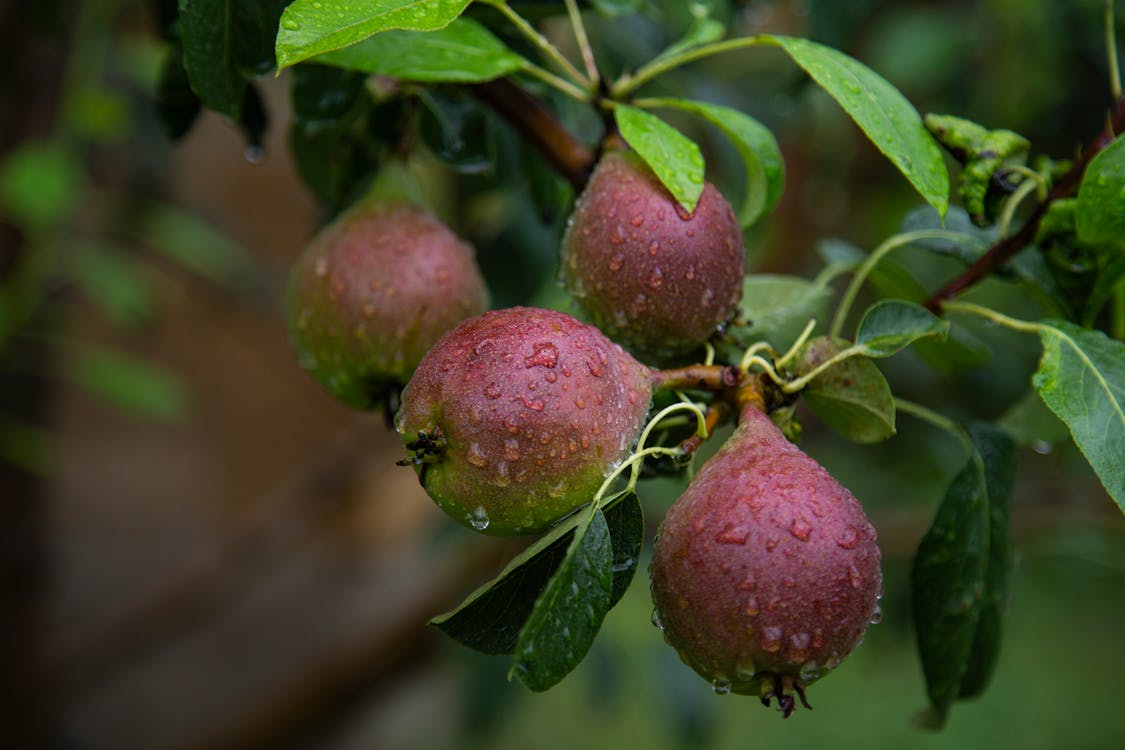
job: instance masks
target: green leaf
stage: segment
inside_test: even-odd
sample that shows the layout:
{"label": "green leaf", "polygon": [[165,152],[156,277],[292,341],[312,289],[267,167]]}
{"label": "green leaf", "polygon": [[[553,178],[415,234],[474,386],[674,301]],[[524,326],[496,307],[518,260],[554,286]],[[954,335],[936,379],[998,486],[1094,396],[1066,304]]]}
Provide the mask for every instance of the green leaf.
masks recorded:
{"label": "green leaf", "polygon": [[879,357],[888,357],[922,338],[933,336],[947,337],[950,326],[949,322],[939,318],[918,304],[891,299],[878,301],[868,309],[858,327],[855,339],[856,344],[863,347],[868,356]]}
{"label": "green leaf", "polygon": [[1034,388],[1029,388],[1023,397],[1006,410],[996,423],[1001,428],[1016,441],[1018,445],[1031,448],[1037,452],[1047,453],[1052,446],[1070,438],[1068,427],[1046,405]]}
{"label": "green leaf", "polygon": [[276,54],[279,68],[284,68],[311,57],[352,45],[376,33],[391,30],[434,31],[445,27],[460,16],[471,0],[326,0],[295,0],[282,14],[276,40]]}
{"label": "green leaf", "polygon": [[611,605],[614,583],[612,546],[608,527],[602,511],[595,509],[587,527],[579,527],[563,561],[536,602],[531,614],[521,631],[515,649],[511,674],[517,677],[530,689],[537,692],[550,688],[568,674],[585,656]]}
{"label": "green leaf", "polygon": [[71,273],[80,290],[103,311],[112,322],[120,326],[134,327],[150,318],[155,306],[151,289],[141,274],[135,261],[119,248],[96,242],[92,242],[76,248]]}
{"label": "green leaf", "polygon": [[750,323],[749,334],[752,339],[767,341],[779,350],[784,350],[795,340],[810,319],[825,320],[832,292],[826,287],[800,277],[771,274],[752,274],[744,280],[741,308],[742,316]]}
{"label": "green leaf", "polygon": [[988,425],[974,424],[967,427],[975,453],[951,483],[937,511],[934,521],[921,542],[911,570],[911,599],[916,635],[935,725],[943,724],[955,699],[977,696],[987,684],[998,658],[1001,632],[1001,618],[1006,597],[1012,552],[1008,532],[1008,505],[1014,471],[1014,444],[1002,431]]}
{"label": "green leaf", "polygon": [[383,32],[352,45],[314,57],[313,61],[368,73],[384,75],[399,79],[425,82],[472,83],[488,81],[521,70],[526,62],[483,26],[470,19],[462,18],[441,29],[429,32],[396,30]]}
{"label": "green leaf", "polygon": [[82,168],[76,155],[62,143],[27,141],[11,150],[0,164],[0,207],[8,219],[27,229],[41,229],[60,222],[67,217],[77,202],[83,179]]}
{"label": "green leaf", "polygon": [[1125,237],[1125,138],[1119,136],[1095,156],[1088,165],[1077,195],[1077,228],[1079,240],[1086,243],[1118,242]]}
{"label": "green leaf", "polygon": [[84,388],[109,405],[133,416],[154,421],[174,423],[182,420],[189,411],[190,397],[186,386],[177,375],[148,361],[116,351],[92,348],[81,351],[66,372],[66,377],[77,385]]}
{"label": "green leaf", "polygon": [[613,586],[609,606],[612,607],[618,603],[629,587],[637,568],[645,533],[643,510],[636,493],[629,493],[613,505],[603,509],[609,532],[612,546],[612,558]]}
{"label": "green leaf", "polygon": [[231,2],[227,0],[180,0],[180,25],[184,56],[184,65],[193,89],[206,106],[236,120],[241,119],[248,78],[268,72],[273,66],[272,46],[279,19],[288,0],[260,0],[256,2]]}
{"label": "green leaf", "polygon": [[244,248],[194,215],[171,206],[155,205],[146,209],[139,229],[142,239],[154,249],[185,267],[216,283],[233,286],[246,282],[252,275],[253,261]]}
{"label": "green leaf", "polygon": [[689,213],[693,211],[703,189],[704,175],[704,161],[698,145],[656,116],[632,106],[618,105],[614,110],[617,126],[623,138],[649,166],[678,203]]}
{"label": "green leaf", "polygon": [[834,49],[805,39],[782,36],[766,36],[762,40],[777,44],[833,98],[838,102],[879,150],[887,156],[927,202],[943,216],[948,208],[950,186],[949,177],[941,151],[926,129],[917,111],[902,94],[883,78],[856,60]]}
{"label": "green leaf", "polygon": [[1103,333],[1058,320],[1036,325],[1044,350],[1032,382],[1039,394],[1055,414],[1066,423],[1075,442],[1097,474],[1113,499],[1125,513],[1125,379],[1125,343],[1109,338]]}
{"label": "green leaf", "polygon": [[784,164],[779,147],[772,133],[755,119],[736,109],[698,101],[678,99],[660,99],[652,103],[661,106],[674,107],[699,115],[719,128],[731,139],[743,161],[747,177],[747,192],[737,212],[740,224],[745,228],[773,209],[780,197],[784,184]]}
{"label": "green leaf", "polygon": [[294,118],[290,138],[297,171],[307,187],[334,212],[341,210],[361,194],[376,167],[377,160],[388,150],[388,138],[371,126],[372,123],[395,130],[402,121],[403,102],[396,99],[376,106],[365,86],[366,76],[357,72],[308,63],[294,68],[292,74],[292,103]]}
{"label": "green leaf", "polygon": [[[889,385],[876,364],[866,357],[852,357],[841,362],[815,378],[801,392],[802,398],[817,417],[833,430],[856,443],[876,443],[895,435],[895,404]],[[821,336],[809,340],[797,354],[795,370],[798,375],[804,375],[851,345],[849,341]]]}
{"label": "green leaf", "polygon": [[[576,530],[582,519],[583,511],[563,521],[512,560],[499,575],[473,592],[454,610],[431,620],[430,624],[464,645],[487,654],[511,654],[515,651],[520,632],[530,616],[537,601],[567,557]],[[640,543],[636,535],[643,539],[643,518],[635,493],[609,499],[602,511],[612,541],[613,551],[610,567],[614,575],[610,606],[624,593],[635,569]]]}

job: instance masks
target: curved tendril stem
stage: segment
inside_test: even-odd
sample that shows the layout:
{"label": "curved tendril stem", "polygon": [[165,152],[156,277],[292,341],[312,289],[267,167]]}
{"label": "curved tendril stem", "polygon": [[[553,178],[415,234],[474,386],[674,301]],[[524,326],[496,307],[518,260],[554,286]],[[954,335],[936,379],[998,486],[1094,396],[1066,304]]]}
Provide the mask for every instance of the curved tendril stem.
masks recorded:
{"label": "curved tendril stem", "polygon": [[600,83],[600,76],[582,17],[579,9],[576,0],[566,0],[566,7],[575,38],[580,50],[588,80],[595,89]]}
{"label": "curved tendril stem", "polygon": [[747,348],[740,361],[738,369],[744,372],[748,372],[751,361],[755,359],[758,353],[768,351],[773,353],[772,347],[768,342],[762,341],[758,341]]}
{"label": "curved tendril stem", "polygon": [[784,390],[788,382],[778,374],[774,368],[773,363],[755,354],[746,359],[744,356],[744,362],[748,370],[751,365],[756,365],[776,384]]}
{"label": "curved tendril stem", "polygon": [[1040,188],[1041,180],[1028,179],[1023,182],[1008,198],[1005,202],[1004,207],[998,222],[998,237],[1004,237],[1008,235],[1012,220],[1018,207],[1028,195],[1035,191],[1041,192]]}
{"label": "curved tendril stem", "polygon": [[794,393],[803,389],[813,380],[831,368],[852,357],[863,354],[865,350],[862,346],[854,345],[839,352],[804,375],[791,381],[780,383],[782,390],[786,393]]}
{"label": "curved tendril stem", "polygon": [[949,312],[962,312],[976,315],[1013,330],[1028,333],[1037,333],[1044,327],[1038,324],[1013,318],[986,307],[967,302],[950,300],[942,303],[942,310]]}
{"label": "curved tendril stem", "polygon": [[730,39],[701,46],[662,59],[658,58],[643,66],[633,73],[622,76],[611,87],[611,96],[616,99],[625,98],[651,80],[675,68],[700,59],[725,52],[736,50],[763,43],[767,40],[757,36]]}
{"label": "curved tendril stem", "polygon": [[896,413],[901,412],[926,422],[956,438],[971,454],[975,454],[976,450],[967,432],[953,420],[913,401],[896,397],[894,401]]}
{"label": "curved tendril stem", "polygon": [[528,39],[546,57],[552,61],[573,81],[583,88],[588,89],[593,87],[592,82],[585,77],[548,39],[541,34],[525,19],[504,0],[481,0],[484,4],[494,7]]}
{"label": "curved tendril stem", "polygon": [[946,230],[926,229],[901,234],[887,239],[874,250],[857,270],[843,296],[832,323],[829,333],[833,338],[839,337],[851,307],[862,285],[875,266],[889,253],[899,248],[921,240],[932,239],[954,241],[977,241],[971,235]]}
{"label": "curved tendril stem", "polygon": [[800,348],[805,344],[815,328],[817,322],[814,318],[809,320],[802,332],[794,342],[788,351],[779,359],[774,362],[775,367],[779,369],[784,367],[791,359],[795,357]]}

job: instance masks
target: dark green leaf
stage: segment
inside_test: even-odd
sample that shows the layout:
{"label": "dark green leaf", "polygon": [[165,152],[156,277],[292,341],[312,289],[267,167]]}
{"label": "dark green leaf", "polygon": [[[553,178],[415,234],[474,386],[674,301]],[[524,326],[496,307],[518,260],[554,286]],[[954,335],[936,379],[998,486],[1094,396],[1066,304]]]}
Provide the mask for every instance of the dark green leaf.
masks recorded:
{"label": "dark green leaf", "polygon": [[763,40],[777,44],[833,98],[839,103],[880,151],[885,154],[911,183],[925,200],[943,216],[948,208],[950,184],[948,174],[941,151],[926,129],[919,114],[905,97],[887,81],[858,61],[832,48],[801,38],[767,35]]}
{"label": "dark green leaf", "polygon": [[613,586],[609,606],[612,607],[618,603],[629,587],[636,571],[645,533],[643,510],[636,493],[629,493],[618,502],[604,510],[612,547]]}
{"label": "dark green leaf", "polygon": [[1099,255],[1100,261],[1097,279],[1091,287],[1084,303],[1084,309],[1081,320],[1084,325],[1092,326],[1102,310],[1125,280],[1125,235],[1116,246],[1105,246]]}
{"label": "dark green leaf", "polygon": [[515,649],[511,674],[519,678],[527,687],[536,692],[546,690],[559,682],[583,659],[594,639],[611,604],[614,586],[613,553],[608,526],[601,510],[595,510],[588,525],[579,527],[562,563],[536,601],[530,616],[521,631]]}
{"label": "dark green leaf", "polygon": [[649,166],[678,203],[689,212],[693,211],[703,189],[704,175],[704,161],[698,145],[658,117],[635,107],[620,105],[613,109],[617,125],[623,138]]}
{"label": "dark green leaf", "polygon": [[858,327],[855,339],[856,344],[862,346],[867,354],[874,357],[889,357],[919,339],[931,336],[946,337],[950,327],[948,322],[939,318],[918,304],[893,299],[878,301],[868,309]]}
{"label": "dark green leaf", "polygon": [[482,25],[470,19],[459,19],[442,29],[428,32],[395,30],[383,32],[352,45],[316,56],[314,61],[368,73],[384,75],[399,79],[426,82],[472,83],[483,82],[514,73],[524,67],[525,60],[512,51]]}
{"label": "dark green leaf", "polygon": [[101,349],[89,349],[81,352],[66,372],[66,376],[76,384],[84,388],[109,405],[140,418],[164,422],[177,422],[186,417],[191,400],[187,388],[177,375],[148,361],[123,353]]}
{"label": "dark green leaf", "polygon": [[172,45],[167,58],[161,67],[154,98],[154,104],[164,131],[171,139],[178,139],[188,132],[201,111],[201,102],[191,87],[187,72],[184,67],[182,48],[177,44]]}
{"label": "dark green leaf", "polygon": [[810,319],[825,320],[831,292],[828,288],[799,277],[770,274],[751,274],[744,281],[741,308],[742,315],[751,325],[749,332],[752,340],[766,340],[779,350],[785,350],[797,337]]}
{"label": "dark green leaf", "polygon": [[[876,364],[866,357],[852,357],[841,362],[812,380],[801,394],[809,408],[828,426],[845,437],[859,443],[872,443],[884,440],[895,434],[895,404],[889,385]],[[795,370],[798,375],[808,373],[840,352],[850,347],[850,341],[823,336],[810,339],[797,354]]]}
{"label": "dark green leaf", "polygon": [[[430,624],[466,646],[488,654],[513,654],[520,632],[530,616],[536,603],[566,558],[584,510],[562,522],[512,560],[500,574],[468,596],[456,609],[433,619]],[[603,509],[613,547],[611,568],[614,574],[613,589],[610,606],[623,594],[636,563],[637,554],[633,553],[637,521],[641,513],[636,497],[631,493],[620,498],[613,498]],[[634,562],[631,567],[627,564],[630,556]]]}
{"label": "dark green leaf", "polygon": [[1022,398],[1005,411],[996,423],[1021,446],[1029,447],[1038,452],[1047,452],[1051,446],[1069,439],[1069,429],[1045,404],[1034,388],[1029,388]]}
{"label": "dark green leaf", "polygon": [[921,542],[911,572],[911,598],[917,641],[936,725],[943,724],[954,701],[979,694],[994,669],[1000,646],[1000,621],[1006,596],[1011,553],[1008,531],[1008,506],[1014,469],[1014,445],[1004,433],[988,425],[968,425],[975,453],[950,484],[932,525]]}
{"label": "dark green leaf", "polygon": [[779,199],[784,186],[784,164],[779,147],[772,133],[758,121],[736,109],[697,101],[677,99],[660,99],[658,105],[678,108],[697,114],[720,128],[731,140],[742,158],[747,178],[747,192],[738,210],[739,223],[745,228],[773,209]]}
{"label": "dark green leaf", "polygon": [[294,118],[291,134],[291,143],[297,170],[305,184],[320,200],[335,212],[350,204],[363,190],[375,170],[377,162],[387,148],[387,139],[397,137],[392,131],[386,138],[369,125],[373,121],[394,131],[403,118],[403,103],[397,99],[377,106],[365,89],[366,75],[327,66],[304,64],[293,69],[292,103]]}
{"label": "dark green leaf", "polygon": [[440,159],[460,172],[469,174],[485,172],[493,167],[496,156],[496,148],[488,116],[476,99],[459,90],[431,90],[420,92],[419,97],[424,106],[419,125],[419,130],[426,144]]}
{"label": "dark green leaf", "polygon": [[1100,331],[1094,331],[1063,321],[1049,321],[1036,327],[1045,349],[1032,382],[1044,401],[1067,425],[1075,442],[1098,475],[1113,500],[1125,511],[1125,378],[1125,343],[1110,338]]}
{"label": "dark green leaf", "polygon": [[248,78],[267,73],[274,65],[272,49],[279,19],[289,0],[259,0],[255,2],[231,2],[227,0],[180,0],[180,25],[185,67],[193,89],[207,107],[240,121]]}
{"label": "dark green leaf", "polygon": [[1090,160],[1078,192],[1076,221],[1079,239],[1086,243],[1118,242],[1125,237],[1125,138],[1119,136]]}
{"label": "dark green leaf", "polygon": [[282,14],[276,40],[276,54],[279,68],[284,68],[311,57],[352,45],[376,33],[398,29],[418,31],[432,31],[443,28],[461,15],[471,0],[321,0],[295,0]]}

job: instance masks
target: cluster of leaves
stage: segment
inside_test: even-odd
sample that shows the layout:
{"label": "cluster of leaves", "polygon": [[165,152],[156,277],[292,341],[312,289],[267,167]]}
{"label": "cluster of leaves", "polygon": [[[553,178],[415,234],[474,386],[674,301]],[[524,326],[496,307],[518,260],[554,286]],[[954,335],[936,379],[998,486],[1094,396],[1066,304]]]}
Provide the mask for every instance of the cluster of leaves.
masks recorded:
{"label": "cluster of leaves", "polygon": [[[781,195],[785,171],[776,139],[764,125],[740,110],[700,100],[637,96],[652,80],[708,55],[760,46],[780,49],[841,107],[929,205],[905,217],[903,230],[869,253],[833,240],[820,246],[826,269],[814,280],[785,276],[752,276],[745,281],[743,318],[716,347],[718,359],[767,374],[785,394],[800,395],[825,424],[856,442],[873,443],[893,437],[899,412],[926,419],[962,440],[969,458],[954,478],[914,559],[913,596],[918,643],[936,723],[943,722],[954,700],[980,694],[996,663],[1011,553],[1007,527],[1015,453],[1012,438],[993,424],[959,425],[921,406],[897,398],[875,361],[910,347],[941,371],[975,365],[989,354],[966,327],[934,315],[935,310],[974,316],[1041,338],[1044,352],[1030,385],[1064,423],[1115,501],[1125,510],[1125,344],[1125,245],[1121,194],[1125,186],[1125,139],[1109,139],[1096,157],[1076,167],[1042,158],[1027,164],[1031,145],[1021,136],[948,117],[922,118],[904,96],[873,70],[841,52],[806,39],[776,35],[726,38],[727,30],[700,2],[683,36],[649,61],[604,82],[591,58],[581,72],[505,0],[307,0],[230,4],[183,0],[166,28],[175,50],[166,73],[165,101],[188,102],[184,83],[203,104],[236,120],[255,143],[261,127],[252,78],[274,68],[293,68],[293,143],[302,177],[327,206],[339,208],[353,198],[388,153],[410,147],[416,136],[455,169],[478,171],[487,160],[489,119],[471,96],[474,86],[503,79],[516,82],[566,113],[560,95],[583,104],[643,157],[677,202],[690,212],[702,191],[705,166],[700,146],[653,110],[684,112],[716,126],[735,144],[747,181],[736,213],[745,227],[767,215]],[[456,610],[433,621],[453,638],[487,653],[512,655],[512,673],[535,691],[557,683],[582,659],[606,613],[621,596],[633,575],[644,532],[640,505],[631,487],[562,522]],[[1049,312],[1042,322],[1019,321],[988,308],[933,298],[908,268],[887,258],[903,247],[921,248],[1028,288]],[[852,306],[868,280],[881,299],[866,310],[850,339],[843,334]],[[583,51],[589,52],[577,2],[563,8],[534,6],[528,12],[568,15]],[[949,205],[950,181],[942,145],[962,164],[957,190],[964,208]],[[589,4],[607,17],[640,12],[644,3],[601,0]],[[831,282],[847,273],[852,278],[836,304]],[[164,113],[183,127],[187,105]],[[1034,196],[1035,208],[1021,214],[1022,203]],[[991,265],[1004,246],[1017,250]],[[1094,328],[1109,325],[1117,340]]]}

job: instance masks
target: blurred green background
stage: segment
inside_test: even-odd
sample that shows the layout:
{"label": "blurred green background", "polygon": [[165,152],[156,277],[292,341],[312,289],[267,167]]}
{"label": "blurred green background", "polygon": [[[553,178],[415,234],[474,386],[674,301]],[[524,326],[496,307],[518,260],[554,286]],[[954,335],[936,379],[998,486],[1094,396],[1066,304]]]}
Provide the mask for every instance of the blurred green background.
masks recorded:
{"label": "blurred green background", "polygon": [[[653,626],[644,566],[580,668],[550,693],[532,694],[506,680],[506,662],[469,653],[423,625],[488,577],[519,547],[452,527],[421,491],[411,471],[395,467],[399,442],[379,417],[349,414],[300,371],[285,339],[281,292],[289,264],[328,213],[301,183],[289,148],[291,73],[257,80],[268,122],[261,145],[221,117],[203,112],[180,140],[171,140],[153,105],[185,116],[192,102],[168,98],[160,77],[170,48],[157,31],[168,1],[0,2],[0,664],[0,746],[16,748],[545,748],[568,747],[728,748],[752,746],[1118,748],[1125,744],[1125,714],[1116,710],[1119,670],[1125,667],[1125,521],[1053,419],[1018,409],[1039,352],[1035,340],[982,326],[972,332],[1004,356],[943,373],[906,352],[882,364],[897,393],[958,418],[1024,420],[1012,519],[1016,561],[1004,646],[994,683],[981,699],[956,707],[945,731],[930,733],[913,724],[926,699],[908,616],[909,561],[963,455],[949,437],[902,416],[897,438],[876,446],[848,445],[806,415],[803,446],[861,498],[881,536],[886,584],[883,621],[843,666],[809,691],[814,709],[786,720],[750,699],[718,695],[680,663]],[[1035,152],[1065,158],[1102,126],[1109,99],[1102,0],[981,0],[975,1],[765,0],[706,3],[738,33],[775,32],[810,36],[857,56],[902,89],[921,111],[951,113],[1028,136]],[[746,235],[755,271],[811,276],[819,269],[818,242],[836,237],[868,250],[895,230],[918,201],[905,182],[836,108],[775,51],[754,50],[698,63],[653,87],[742,108],[772,127],[786,155],[787,189],[778,210]],[[531,200],[534,166],[503,124],[494,122],[493,165],[461,174],[428,157],[424,166],[438,211],[477,247],[498,306],[532,302],[570,307],[556,285],[555,251],[569,195],[559,194],[554,212]],[[689,21],[684,3],[656,2],[650,18],[591,19],[591,36],[607,71],[633,65],[660,50]],[[741,191],[736,153],[716,131],[701,129],[711,179],[733,195]],[[957,273],[954,260],[910,250],[897,257],[931,288]],[[988,282],[978,294],[1013,314],[1041,315],[1036,302],[1010,283]],[[661,479],[642,487],[651,532],[683,482]],[[565,27],[548,21],[543,28],[565,46]],[[570,122],[589,135],[590,118],[569,112]],[[531,14],[543,3],[516,3]]]}

